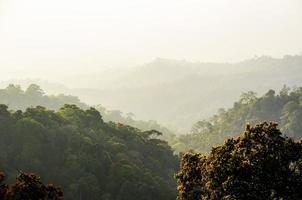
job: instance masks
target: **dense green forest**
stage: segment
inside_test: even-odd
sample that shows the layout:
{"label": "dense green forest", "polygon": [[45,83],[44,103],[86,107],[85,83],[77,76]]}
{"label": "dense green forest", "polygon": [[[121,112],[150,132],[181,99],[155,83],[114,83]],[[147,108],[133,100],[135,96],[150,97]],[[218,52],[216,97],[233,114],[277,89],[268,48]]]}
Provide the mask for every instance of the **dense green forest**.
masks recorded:
{"label": "dense green forest", "polygon": [[[291,166],[300,170],[299,158],[293,155],[300,155],[301,146],[285,136],[301,139],[302,127],[300,121],[302,117],[302,87],[290,88],[285,86],[277,93],[271,89],[259,98],[255,92],[250,91],[242,94],[239,100],[229,109],[219,109],[218,113],[207,120],[199,121],[193,125],[189,134],[176,136],[168,129],[161,126],[155,121],[134,120],[132,113],[124,114],[118,110],[108,110],[100,105],[93,108],[82,102],[77,97],[64,95],[46,95],[38,85],[32,84],[24,91],[20,86],[10,84],[7,88],[0,90],[0,170],[6,174],[7,184],[3,184],[3,173],[0,173],[0,196],[9,195],[12,189],[24,184],[35,190],[32,194],[38,194],[45,198],[54,194],[58,200],[62,197],[61,187],[64,192],[64,199],[92,199],[114,200],[143,199],[147,200],[160,199],[167,200],[176,198],[176,184],[174,176],[179,166],[179,159],[175,154],[184,153],[181,164],[181,169],[176,177],[178,182],[178,200],[211,199],[244,199],[248,198],[259,199],[269,196],[271,198],[298,199],[302,196],[296,189],[302,183],[299,175],[292,174],[291,168],[282,169],[282,164]],[[243,131],[243,125],[248,123],[247,128],[243,135],[236,139],[230,139],[222,146],[211,148]],[[273,164],[280,167],[281,171],[262,177]],[[258,180],[251,180],[235,174],[246,173],[245,169]],[[276,128],[276,124],[263,123],[251,128],[251,126],[263,121],[274,121],[278,123],[283,134]],[[16,189],[13,194],[27,195],[29,190]],[[264,188],[269,178],[275,183],[269,188]],[[264,162],[253,164],[253,168],[246,165],[258,159]],[[249,185],[253,182],[255,187],[238,188],[237,185]],[[52,185],[43,185],[41,181],[55,183],[56,187]],[[22,172],[18,176],[19,170],[34,173],[38,176]],[[268,160],[276,154],[278,160]],[[191,149],[202,153],[185,152]],[[255,154],[243,152],[255,152],[254,148],[260,152]],[[288,187],[286,191],[279,191],[283,187]],[[261,198],[256,191],[262,190]],[[12,180],[17,176],[16,183]],[[279,151],[272,152],[272,148]]]}
{"label": "dense green forest", "polygon": [[229,139],[222,145],[214,147],[207,156],[197,153],[186,153],[183,157],[181,163],[181,169],[177,175],[178,187],[178,200],[244,200],[248,199],[259,200],[297,200],[302,199],[302,193],[301,189],[302,181],[302,144],[301,140],[297,142],[291,139],[284,137],[278,128],[276,123],[262,123],[252,127],[248,124],[246,129],[239,137]]}
{"label": "dense green forest", "polygon": [[[292,88],[284,86],[277,95],[274,90],[269,90],[262,97],[257,97],[257,93],[250,91],[242,94],[239,100],[233,104],[233,107],[228,109],[221,109],[213,116],[207,120],[202,120],[195,123],[189,133],[176,136],[172,131],[153,120],[146,121],[134,119],[134,113],[129,113],[125,114],[118,110],[109,110],[100,105],[95,106],[102,116],[102,119],[106,122],[112,121],[118,123],[126,124],[144,131],[153,129],[164,133],[158,138],[168,141],[176,153],[184,152],[190,149],[206,152],[214,145],[223,142],[227,137],[231,137],[242,131],[242,124],[248,123],[252,124],[267,120],[275,121],[279,123],[283,133],[289,136],[299,138],[302,128],[299,122],[302,114],[301,108],[302,96],[302,89],[298,87]],[[5,88],[0,90],[0,103],[8,105],[9,109],[14,110],[20,109],[24,111],[26,108],[41,105],[49,109],[57,110],[65,104],[76,104],[79,108],[86,109],[90,106],[80,101],[78,97],[63,94],[55,95],[46,95],[42,89],[37,84],[30,84],[26,90],[22,90],[19,85],[10,84]]]}
{"label": "dense green forest", "polygon": [[4,171],[10,179],[14,177],[18,170],[29,171],[41,176],[47,182],[52,182],[63,188],[65,199],[115,199],[122,200],[137,199],[144,200],[160,199],[164,200],[175,199],[175,183],[173,176],[178,166],[178,160],[167,143],[157,138],[160,132],[154,130],[144,131],[125,125],[111,122],[105,123],[97,110],[93,108],[84,110],[74,105],[65,105],[57,111],[50,110],[41,106],[28,108],[24,111],[9,111],[7,106],[2,104],[0,108],[0,170]]}
{"label": "dense green forest", "polygon": [[[43,89],[39,85],[35,84],[29,84],[27,88],[23,90],[20,85],[13,84],[9,84],[6,88],[0,89],[0,104],[8,105],[9,109],[14,110],[25,110],[29,107],[43,106],[49,109],[57,110],[66,104],[72,104],[76,105],[80,108],[85,109],[89,108],[89,105],[80,101],[78,97],[70,95],[58,94],[60,95],[46,95]],[[134,113],[129,113],[125,114],[119,110],[109,110],[104,107],[100,105],[94,106],[101,114],[105,122],[109,122],[111,121],[126,124],[142,130],[147,130],[154,129],[159,131],[163,133],[163,135],[159,137],[166,140],[171,140],[174,136],[171,130],[167,128],[160,125],[157,121],[153,120],[143,121],[145,120],[138,120],[134,119]]]}
{"label": "dense green forest", "polygon": [[274,90],[270,90],[260,97],[257,97],[256,93],[251,91],[242,94],[240,100],[234,103],[233,107],[226,110],[224,109],[219,109],[218,113],[209,119],[205,120],[199,121],[192,126],[192,131],[188,134],[179,136],[172,144],[173,148],[178,152],[185,151],[192,149],[202,152],[208,152],[213,145],[222,143],[225,139],[236,135],[242,131],[242,124],[248,123],[255,124],[264,121],[274,121],[280,124],[281,130],[285,135],[300,139],[302,135],[302,126],[301,122],[302,116],[302,87],[298,87],[291,89],[285,85],[278,94]]}

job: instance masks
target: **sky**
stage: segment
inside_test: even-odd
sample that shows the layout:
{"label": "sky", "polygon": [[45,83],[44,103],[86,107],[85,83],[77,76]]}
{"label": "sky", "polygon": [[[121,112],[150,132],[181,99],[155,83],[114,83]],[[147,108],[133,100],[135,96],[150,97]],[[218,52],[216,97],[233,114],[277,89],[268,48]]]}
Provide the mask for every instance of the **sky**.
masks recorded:
{"label": "sky", "polygon": [[46,0],[0,0],[0,79],[21,78],[38,78],[62,81],[68,76],[78,75],[82,73],[95,72],[116,67],[130,67],[149,62],[157,57],[181,60],[209,62],[235,62],[261,55],[280,57],[284,55],[302,54],[302,0],[155,0]]}

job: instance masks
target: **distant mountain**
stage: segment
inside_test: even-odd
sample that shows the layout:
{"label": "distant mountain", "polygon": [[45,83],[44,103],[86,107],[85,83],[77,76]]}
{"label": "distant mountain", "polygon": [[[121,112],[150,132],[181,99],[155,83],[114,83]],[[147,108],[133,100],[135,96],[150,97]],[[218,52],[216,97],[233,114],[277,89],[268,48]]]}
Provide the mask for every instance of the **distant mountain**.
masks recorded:
{"label": "distant mountain", "polygon": [[[68,88],[64,86],[57,88],[62,92],[78,96],[85,102],[92,105],[102,104],[105,107],[111,110],[121,110],[126,113],[131,112],[135,114],[137,118],[145,120],[154,119],[167,126],[182,133],[188,131],[193,123],[203,118],[208,117],[215,113],[221,107],[230,107],[235,100],[239,97],[242,92],[252,90],[261,94],[270,89],[275,89],[280,88],[285,84],[291,87],[302,83],[302,55],[296,56],[285,56],[279,59],[266,56],[258,57],[237,63],[211,63],[191,62],[180,60],[173,60],[158,58],[151,62],[141,66],[131,68],[111,69],[103,72],[83,74],[75,79],[85,83],[85,88]],[[47,91],[53,91],[55,87],[42,86]]]}
{"label": "distant mountain", "polygon": [[[139,118],[146,119],[155,119],[167,126],[178,130],[184,132],[188,130],[193,122],[208,116],[216,112],[219,107],[230,107],[235,100],[239,97],[242,92],[252,90],[258,93],[263,93],[268,90],[280,88],[285,84],[289,86],[301,85],[302,81],[302,56],[285,56],[280,59],[263,56],[237,63],[196,63],[164,59],[157,59],[150,63],[127,71],[121,71],[119,77],[117,72],[112,71],[115,75],[115,79],[110,80],[110,82],[102,83],[101,73],[95,81],[100,81],[100,86],[101,90],[93,90],[79,89],[73,90],[74,94],[78,95],[86,101],[92,103],[102,102],[105,107],[117,109],[121,109],[126,112],[134,112]],[[111,85],[110,89],[103,88],[102,85]],[[106,75],[110,77],[110,73]]]}

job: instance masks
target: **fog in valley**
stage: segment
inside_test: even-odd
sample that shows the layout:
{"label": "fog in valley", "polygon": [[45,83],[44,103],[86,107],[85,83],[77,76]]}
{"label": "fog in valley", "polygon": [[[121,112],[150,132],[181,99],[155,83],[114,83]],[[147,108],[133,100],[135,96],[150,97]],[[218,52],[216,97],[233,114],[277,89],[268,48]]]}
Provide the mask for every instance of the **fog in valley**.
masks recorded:
{"label": "fog in valley", "polygon": [[[183,157],[180,168],[190,161],[190,156],[197,156],[200,163],[205,161],[192,152],[210,153],[212,146],[221,144],[228,138],[238,136],[246,124],[245,136],[231,142],[240,143],[260,130],[269,136],[261,135],[256,142],[260,142],[272,136],[271,132],[278,132],[276,124],[262,122],[267,121],[277,122],[283,134],[301,140],[302,96],[302,0],[133,0],[128,1],[118,0],[54,0],[50,1],[36,0],[0,0],[0,184],[4,179],[3,170],[12,177],[20,169],[26,169],[62,185],[66,199],[102,199],[106,200],[155,199],[176,199],[176,180],[179,200],[197,200],[186,196],[189,181],[182,179],[191,168],[185,168],[174,177],[183,154],[189,151],[188,157]],[[213,192],[207,192],[207,199],[224,199],[218,194],[212,198]],[[288,197],[280,195],[277,199],[299,199],[300,195]],[[258,199],[253,197],[236,196],[232,199]],[[56,170],[48,172],[45,167],[50,165]],[[275,193],[274,187],[267,193]],[[289,161],[294,165],[300,161]],[[2,132],[13,134],[3,136]],[[207,184],[207,180],[198,186]],[[147,191],[146,198],[141,198]],[[79,174],[79,179],[73,175]]]}
{"label": "fog in valley", "polygon": [[47,81],[40,79],[22,79],[2,81],[0,86],[4,88],[10,83],[14,83],[19,84],[25,88],[32,83],[38,84],[46,93],[53,94],[58,94],[63,93],[77,96],[84,102],[90,105],[101,105],[106,108],[112,110],[119,110],[125,113],[133,113],[135,119],[150,120],[154,120],[178,133],[184,133],[190,130],[193,123],[197,121],[208,117],[214,114],[219,108],[232,106],[233,102],[239,98],[242,92],[255,91],[259,95],[263,95],[268,89],[274,89],[278,91],[285,85],[291,87],[301,85],[302,79],[302,75],[300,69],[302,62],[302,56],[286,56],[280,59],[263,56],[240,62],[231,64],[219,63],[199,63],[158,58],[149,63],[129,69],[112,69],[97,73],[87,75],[84,71],[82,75],[77,77],[79,83],[85,80],[93,80],[95,83],[90,87],[69,87],[63,83]]}
{"label": "fog in valley", "polygon": [[[301,78],[297,72],[301,63],[301,55],[302,13],[301,2],[297,0],[285,1],[232,1],[227,0],[219,1],[132,1],[128,2],[120,1],[105,2],[99,1],[53,1],[49,2],[35,1],[1,0],[0,41],[0,66],[3,71],[0,75],[2,82],[0,86],[4,87],[9,83],[17,83],[25,86],[33,82],[38,84],[49,94],[65,93],[78,96],[81,100],[91,105],[101,105],[112,110],[118,109],[126,113],[132,112],[138,119],[155,120],[177,131],[187,131],[194,121],[211,115],[221,107],[230,107],[243,91],[253,90],[261,94],[270,88],[279,89],[285,84],[290,86],[299,85]],[[280,77],[284,71],[288,72]]]}

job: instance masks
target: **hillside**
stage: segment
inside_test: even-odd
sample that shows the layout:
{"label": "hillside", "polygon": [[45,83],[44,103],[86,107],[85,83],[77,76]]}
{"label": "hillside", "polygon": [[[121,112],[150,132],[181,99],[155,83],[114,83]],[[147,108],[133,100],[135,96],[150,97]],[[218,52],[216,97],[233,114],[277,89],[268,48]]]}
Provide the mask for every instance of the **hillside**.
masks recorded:
{"label": "hillside", "polygon": [[[213,114],[221,107],[230,107],[235,100],[240,96],[241,92],[251,90],[261,94],[270,89],[276,90],[280,88],[285,84],[289,86],[301,85],[302,75],[300,72],[302,64],[302,56],[288,56],[278,59],[263,56],[237,63],[195,63],[186,61],[182,61],[163,59],[157,59],[148,64],[125,71],[121,70],[113,71],[105,75],[111,77],[111,74],[116,74],[117,78],[110,80],[102,81],[103,74],[96,74],[92,79],[95,83],[90,86],[98,90],[74,90],[73,94],[83,98],[84,101],[94,103],[101,102],[105,107],[123,110],[125,112],[133,112],[141,119],[155,119],[160,123],[173,129],[183,133],[190,129],[191,124],[195,122],[200,118],[209,117]],[[90,78],[82,76],[83,80]]]}
{"label": "hillside", "polygon": [[66,105],[57,111],[50,110],[40,106],[33,108],[28,108],[24,111],[9,111],[6,105],[0,105],[0,152],[0,171],[4,171],[11,178],[20,170],[32,172],[42,177],[47,182],[51,182],[62,187],[65,199],[91,199],[104,199],[109,200],[118,199],[122,200],[133,199],[147,200],[160,199],[164,200],[175,199],[175,183],[173,175],[178,166],[178,162],[167,142],[157,139],[158,131],[141,131],[135,128],[118,123],[105,123],[97,110],[93,108],[83,110],[74,105]]}
{"label": "hillside", "polygon": [[[9,85],[4,87],[6,88],[0,89],[0,104],[6,104],[10,110],[25,110],[29,107],[43,106],[49,109],[57,110],[66,104],[72,104],[84,109],[90,108],[87,104],[82,102],[78,97],[69,95],[62,94],[54,95],[47,95],[44,91],[39,85],[33,84],[27,84],[27,89],[23,90],[20,85],[8,84]],[[154,129],[159,131],[164,134],[160,137],[167,140],[175,135],[172,132],[172,131],[160,125],[157,121],[151,120],[138,120],[134,119],[134,113],[129,113],[125,114],[119,110],[109,110],[104,107],[100,105],[97,105],[96,108],[101,114],[105,122],[113,121],[113,122],[126,124],[145,131],[146,130]],[[50,85],[45,83],[42,85]],[[21,83],[27,83],[21,81]]]}
{"label": "hillside", "polygon": [[[88,72],[83,72],[80,76],[72,77],[73,83],[67,87],[41,81],[31,81],[42,86],[47,93],[58,93],[71,94],[77,96],[83,101],[91,105],[96,105],[100,104],[104,107],[110,110],[120,110],[125,113],[131,112],[135,114],[137,119],[146,120],[152,119],[167,127],[175,132],[184,133],[188,131],[193,123],[202,118],[211,117],[220,107],[231,107],[233,102],[237,100],[242,91],[254,91],[261,95],[270,89],[277,90],[285,84],[291,87],[302,84],[302,74],[300,73],[302,64],[302,55],[297,56],[285,56],[282,58],[274,58],[266,56],[262,56],[236,63],[212,63],[192,62],[181,60],[173,60],[158,58],[151,62],[143,65],[130,68],[114,68],[94,73]],[[27,81],[22,81],[25,86]]]}
{"label": "hillside", "polygon": [[242,131],[242,125],[247,123],[254,124],[264,121],[273,121],[278,123],[282,132],[286,135],[298,139],[302,139],[302,127],[301,123],[302,115],[302,87],[298,87],[291,89],[285,85],[278,94],[273,90],[267,91],[263,96],[257,97],[256,93],[251,91],[242,94],[240,99],[234,103],[232,108],[226,109],[221,109],[209,119],[196,122],[192,127],[191,132],[188,134],[179,136],[177,140],[172,147],[178,151],[185,151],[189,149],[194,149],[203,152],[208,152],[212,146],[223,142],[226,138],[235,136]]}

